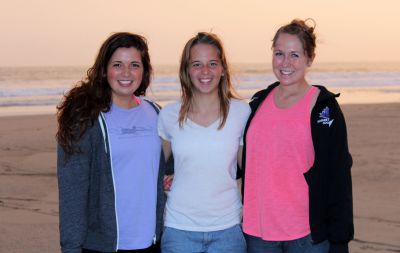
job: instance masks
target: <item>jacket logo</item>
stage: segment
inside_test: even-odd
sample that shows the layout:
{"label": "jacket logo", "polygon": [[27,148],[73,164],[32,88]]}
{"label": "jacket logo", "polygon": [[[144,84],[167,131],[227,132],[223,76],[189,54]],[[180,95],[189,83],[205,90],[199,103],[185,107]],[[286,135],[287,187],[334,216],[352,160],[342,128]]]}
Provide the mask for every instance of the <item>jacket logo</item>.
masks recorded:
{"label": "jacket logo", "polygon": [[334,120],[335,119],[330,119],[330,114],[329,116],[330,112],[329,107],[325,107],[322,111],[323,112],[319,113],[319,121],[318,119],[317,123],[322,123],[324,125],[328,125],[330,127]]}

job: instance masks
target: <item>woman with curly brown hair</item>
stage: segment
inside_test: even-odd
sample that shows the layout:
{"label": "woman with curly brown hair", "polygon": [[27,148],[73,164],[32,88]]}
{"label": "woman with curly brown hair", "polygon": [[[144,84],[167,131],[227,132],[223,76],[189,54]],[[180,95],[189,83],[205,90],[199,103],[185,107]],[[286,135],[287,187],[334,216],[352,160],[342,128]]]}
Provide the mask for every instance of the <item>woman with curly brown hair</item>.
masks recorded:
{"label": "woman with curly brown hair", "polygon": [[67,93],[58,108],[58,130],[57,134],[58,148],[58,173],[60,208],[60,240],[62,252],[156,252],[155,242],[159,239],[164,202],[162,183],[165,162],[161,148],[161,142],[157,132],[158,106],[143,97],[150,83],[152,69],[146,40],[142,36],[129,33],[117,33],[112,35],[102,44],[94,64],[87,72],[87,77]]}

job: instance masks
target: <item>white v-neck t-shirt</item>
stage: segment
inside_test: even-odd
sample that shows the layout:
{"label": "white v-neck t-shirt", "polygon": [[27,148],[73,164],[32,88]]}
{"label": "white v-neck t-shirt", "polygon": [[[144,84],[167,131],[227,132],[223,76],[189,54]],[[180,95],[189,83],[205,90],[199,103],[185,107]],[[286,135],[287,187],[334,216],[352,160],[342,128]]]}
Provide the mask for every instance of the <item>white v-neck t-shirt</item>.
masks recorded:
{"label": "white v-neck t-shirt", "polygon": [[207,127],[199,125],[188,119],[180,129],[178,120],[181,103],[177,102],[165,106],[160,112],[158,122],[158,132],[163,139],[170,142],[174,158],[174,179],[166,202],[165,226],[183,230],[204,232],[222,230],[233,226],[241,222],[241,203],[239,190],[236,181],[237,155],[239,145],[242,145],[243,131],[245,124],[250,113],[250,105],[235,99],[231,99],[229,113],[224,127],[218,131],[219,119]]}

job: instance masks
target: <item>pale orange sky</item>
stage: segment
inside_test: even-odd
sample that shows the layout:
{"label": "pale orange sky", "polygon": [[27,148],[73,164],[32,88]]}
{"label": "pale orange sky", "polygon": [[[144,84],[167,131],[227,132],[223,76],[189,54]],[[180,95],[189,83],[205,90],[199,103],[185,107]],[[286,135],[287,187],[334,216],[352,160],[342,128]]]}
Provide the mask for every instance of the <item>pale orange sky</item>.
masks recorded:
{"label": "pale orange sky", "polygon": [[337,0],[333,1],[321,0],[302,1],[232,0],[204,0],[200,1],[186,0],[122,0],[118,1],[100,0],[15,0],[11,1],[1,0],[0,9],[0,66],[36,66],[91,65],[101,43],[113,32],[126,31],[142,34],[148,39],[153,64],[178,64],[181,51],[186,41],[198,31],[212,31],[220,36],[226,47],[228,59],[231,63],[270,63],[270,52],[271,40],[276,29],[295,18],[314,18],[317,23],[316,31],[318,40],[316,61],[321,62],[400,62],[399,57],[400,35],[399,0],[383,0],[379,1],[359,0]]}

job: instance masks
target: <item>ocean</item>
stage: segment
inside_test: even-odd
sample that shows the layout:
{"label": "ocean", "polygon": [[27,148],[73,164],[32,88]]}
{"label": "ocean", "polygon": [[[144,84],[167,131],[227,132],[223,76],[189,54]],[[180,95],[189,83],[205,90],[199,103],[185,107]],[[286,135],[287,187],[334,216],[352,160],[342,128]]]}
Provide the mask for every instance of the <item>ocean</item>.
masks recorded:
{"label": "ocean", "polygon": [[[0,67],[0,115],[26,114],[55,112],[55,107],[60,101],[65,93],[85,76],[88,67],[77,66],[73,67]],[[320,63],[313,66],[306,77],[311,84],[320,84],[332,89],[350,88],[365,89],[388,87],[387,92],[400,93],[400,63]],[[262,64],[238,64],[232,65],[233,83],[239,94],[247,100],[255,91],[265,88],[269,84],[277,80],[270,69]],[[161,104],[178,99],[180,95],[180,89],[177,66],[155,66],[155,73],[147,96]]]}

